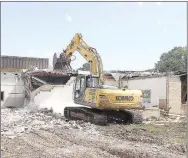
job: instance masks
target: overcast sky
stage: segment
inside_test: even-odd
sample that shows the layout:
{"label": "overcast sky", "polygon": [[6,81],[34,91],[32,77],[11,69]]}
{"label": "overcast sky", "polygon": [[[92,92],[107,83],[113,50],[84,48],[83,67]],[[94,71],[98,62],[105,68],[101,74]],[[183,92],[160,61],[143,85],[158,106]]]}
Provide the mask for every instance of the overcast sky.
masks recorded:
{"label": "overcast sky", "polygon": [[[154,63],[158,61],[161,54],[170,50],[175,46],[186,46],[186,31],[187,27],[186,22],[186,2],[160,2],[143,2],[145,3],[137,2],[48,2],[3,2],[1,6],[2,46],[2,55],[26,56],[35,57],[49,57],[51,65],[53,55],[55,52],[60,53],[70,42],[75,33],[82,33],[84,40],[91,46],[97,49],[102,58],[105,71],[106,70],[116,69],[123,70],[142,70],[152,68],[154,67]],[[79,67],[86,61],[77,53],[75,53],[77,58],[72,64],[75,69]]]}

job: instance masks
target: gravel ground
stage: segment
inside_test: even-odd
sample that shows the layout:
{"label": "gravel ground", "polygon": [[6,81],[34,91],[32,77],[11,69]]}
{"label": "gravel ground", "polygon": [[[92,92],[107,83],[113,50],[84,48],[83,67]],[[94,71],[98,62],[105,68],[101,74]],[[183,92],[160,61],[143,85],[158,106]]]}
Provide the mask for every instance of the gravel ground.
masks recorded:
{"label": "gravel ground", "polygon": [[186,124],[182,122],[174,122],[158,123],[153,121],[138,125],[111,125],[103,127],[80,121],[67,121],[64,117],[59,114],[53,114],[52,111],[46,110],[42,110],[32,113],[25,109],[1,109],[1,153],[2,158],[52,158],[105,158],[117,157],[124,158],[142,157],[147,158],[156,158],[154,157],[163,158],[184,158],[186,149],[185,144]]}

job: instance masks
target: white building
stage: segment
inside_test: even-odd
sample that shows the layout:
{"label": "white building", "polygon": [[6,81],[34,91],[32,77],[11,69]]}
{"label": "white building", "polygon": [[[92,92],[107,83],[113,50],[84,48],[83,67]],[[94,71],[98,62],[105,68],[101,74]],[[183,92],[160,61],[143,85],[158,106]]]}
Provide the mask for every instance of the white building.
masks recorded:
{"label": "white building", "polygon": [[124,81],[123,83],[124,87],[125,85],[129,88],[127,89],[139,89],[143,91],[143,95],[144,99],[143,101],[146,107],[154,106],[158,106],[159,105],[159,101],[160,99],[163,100],[165,99],[167,95],[166,90],[167,78],[165,77],[156,77],[154,78],[141,78],[129,79],[128,81]]}
{"label": "white building", "polygon": [[[128,87],[128,89],[138,89],[142,90],[143,94],[143,104],[147,107],[157,106],[158,107],[167,111],[169,110],[170,113],[177,114],[185,114],[187,108],[186,104],[187,98],[187,74],[177,75],[173,75],[157,74],[151,74],[147,75],[143,74],[132,77],[135,75],[129,75],[114,73],[113,75],[112,73],[113,79],[110,79],[106,78],[105,84],[118,86],[119,85],[122,87]],[[119,80],[119,76],[123,77]]]}
{"label": "white building", "polygon": [[162,109],[167,110],[171,113],[178,114],[185,114],[186,110],[187,92],[187,75],[185,74],[183,75],[159,76],[141,77],[131,78],[127,80],[121,81],[123,82],[123,86],[127,86],[129,90],[130,89],[138,89],[142,90],[143,94],[143,103],[144,103],[146,107],[157,106]]}
{"label": "white building", "polygon": [[1,108],[9,107],[13,106],[15,107],[19,107],[24,105],[25,95],[24,90],[24,86],[23,82],[20,77],[21,73],[22,72],[11,72],[5,71],[7,72],[1,72]]}
{"label": "white building", "polygon": [[47,69],[49,65],[49,59],[45,58],[22,57],[14,56],[3,56],[2,54],[1,59],[1,103],[1,107],[12,107],[10,106],[18,107],[23,105],[25,100],[24,85],[24,84],[20,77],[21,75],[21,71],[24,69],[28,69],[32,67],[30,66],[36,66],[41,69]]}

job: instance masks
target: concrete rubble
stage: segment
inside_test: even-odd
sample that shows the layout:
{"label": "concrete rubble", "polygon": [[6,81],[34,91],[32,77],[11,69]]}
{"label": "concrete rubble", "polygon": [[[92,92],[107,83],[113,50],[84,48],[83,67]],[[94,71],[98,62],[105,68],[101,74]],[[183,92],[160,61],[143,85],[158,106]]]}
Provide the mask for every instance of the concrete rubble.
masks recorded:
{"label": "concrete rubble", "polygon": [[29,111],[26,109],[3,109],[2,112],[1,116],[2,116],[1,130],[1,134],[2,136],[6,136],[10,138],[12,138],[23,135],[23,134],[27,134],[35,130],[44,129],[53,129],[55,125],[56,126],[58,127],[59,126],[65,128],[73,128],[77,129],[82,128],[76,122],[76,121],[67,122],[65,118],[61,114],[53,113],[53,111],[46,109],[41,109],[34,113]]}
{"label": "concrete rubble", "polygon": [[[3,157],[17,157],[21,158],[27,156],[28,158],[41,157],[57,158],[64,157],[84,157],[82,156],[91,157],[126,157],[139,157],[140,154],[143,157],[170,157],[175,158],[180,157],[184,158],[186,149],[185,146],[185,122],[181,122],[166,121],[166,123],[161,125],[160,121],[153,120],[147,121],[141,125],[117,125],[113,124],[105,127],[95,125],[81,121],[67,121],[62,114],[53,113],[53,110],[45,109],[41,109],[36,112],[29,111],[26,109],[2,109],[2,113],[1,115],[2,121],[1,125],[2,147],[1,149]],[[17,149],[22,149],[22,153],[21,151]]]}
{"label": "concrete rubble", "polygon": [[[186,157],[186,139],[186,121],[179,117],[175,118],[163,117],[158,118],[154,117],[147,117],[142,125],[128,125],[112,124],[108,126],[98,126],[80,121],[69,121],[64,118],[63,113],[57,113],[57,108],[55,112],[54,112],[53,108],[44,108],[36,109],[33,107],[26,107],[18,109],[14,108],[1,109],[1,153],[3,158],[35,158],[39,157],[52,158],[80,158],[84,157],[103,158],[135,158],[139,157],[146,158],[182,158]],[[71,99],[67,93],[73,93],[68,89],[72,88],[73,79],[71,79],[65,87],[66,93],[62,93],[65,97],[64,103],[75,105],[70,101]],[[62,108],[67,105],[60,105]],[[51,104],[54,102],[47,102]],[[57,104],[53,103],[56,107]]]}

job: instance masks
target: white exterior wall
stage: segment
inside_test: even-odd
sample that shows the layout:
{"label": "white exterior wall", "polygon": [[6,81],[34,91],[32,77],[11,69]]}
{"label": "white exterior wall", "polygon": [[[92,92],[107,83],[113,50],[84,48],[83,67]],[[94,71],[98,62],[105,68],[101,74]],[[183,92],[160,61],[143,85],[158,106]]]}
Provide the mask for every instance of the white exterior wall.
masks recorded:
{"label": "white exterior wall", "polygon": [[105,80],[104,84],[112,86],[118,86],[118,82],[117,82],[113,80]]}
{"label": "white exterior wall", "polygon": [[128,81],[123,81],[123,86],[127,85],[129,89],[134,89],[147,90],[151,90],[151,103],[145,103],[145,106],[148,107],[152,106],[159,105],[159,99],[166,99],[166,77],[160,77],[156,78],[148,78],[142,79],[130,80],[127,82]]}
{"label": "white exterior wall", "polygon": [[171,107],[170,112],[170,113],[177,114],[183,114],[185,109],[182,109],[181,96],[181,81],[179,77],[177,76],[171,76],[173,77],[169,77],[168,80],[168,95],[167,100],[168,98],[168,105],[170,109]]}
{"label": "white exterior wall", "polygon": [[4,100],[1,101],[1,107],[3,108],[12,106],[17,107],[22,106],[24,103],[25,98],[24,91],[24,87],[23,82],[20,78],[21,73],[19,72],[1,72],[1,92],[4,92]]}
{"label": "white exterior wall", "polygon": [[[159,106],[159,99],[166,100],[167,108],[171,108],[169,112],[175,114],[185,114],[185,111],[186,109],[184,105],[182,105],[181,100],[181,82],[179,76],[169,76],[167,77],[161,77],[140,79],[138,78],[134,80],[124,80],[120,83],[122,83],[122,87],[128,86],[129,89],[133,89],[147,90],[151,90],[151,103],[144,103],[146,107],[155,106],[155,105]],[[118,82],[114,81],[109,81],[109,80],[104,83],[108,85],[113,85],[117,86],[118,84]]]}

